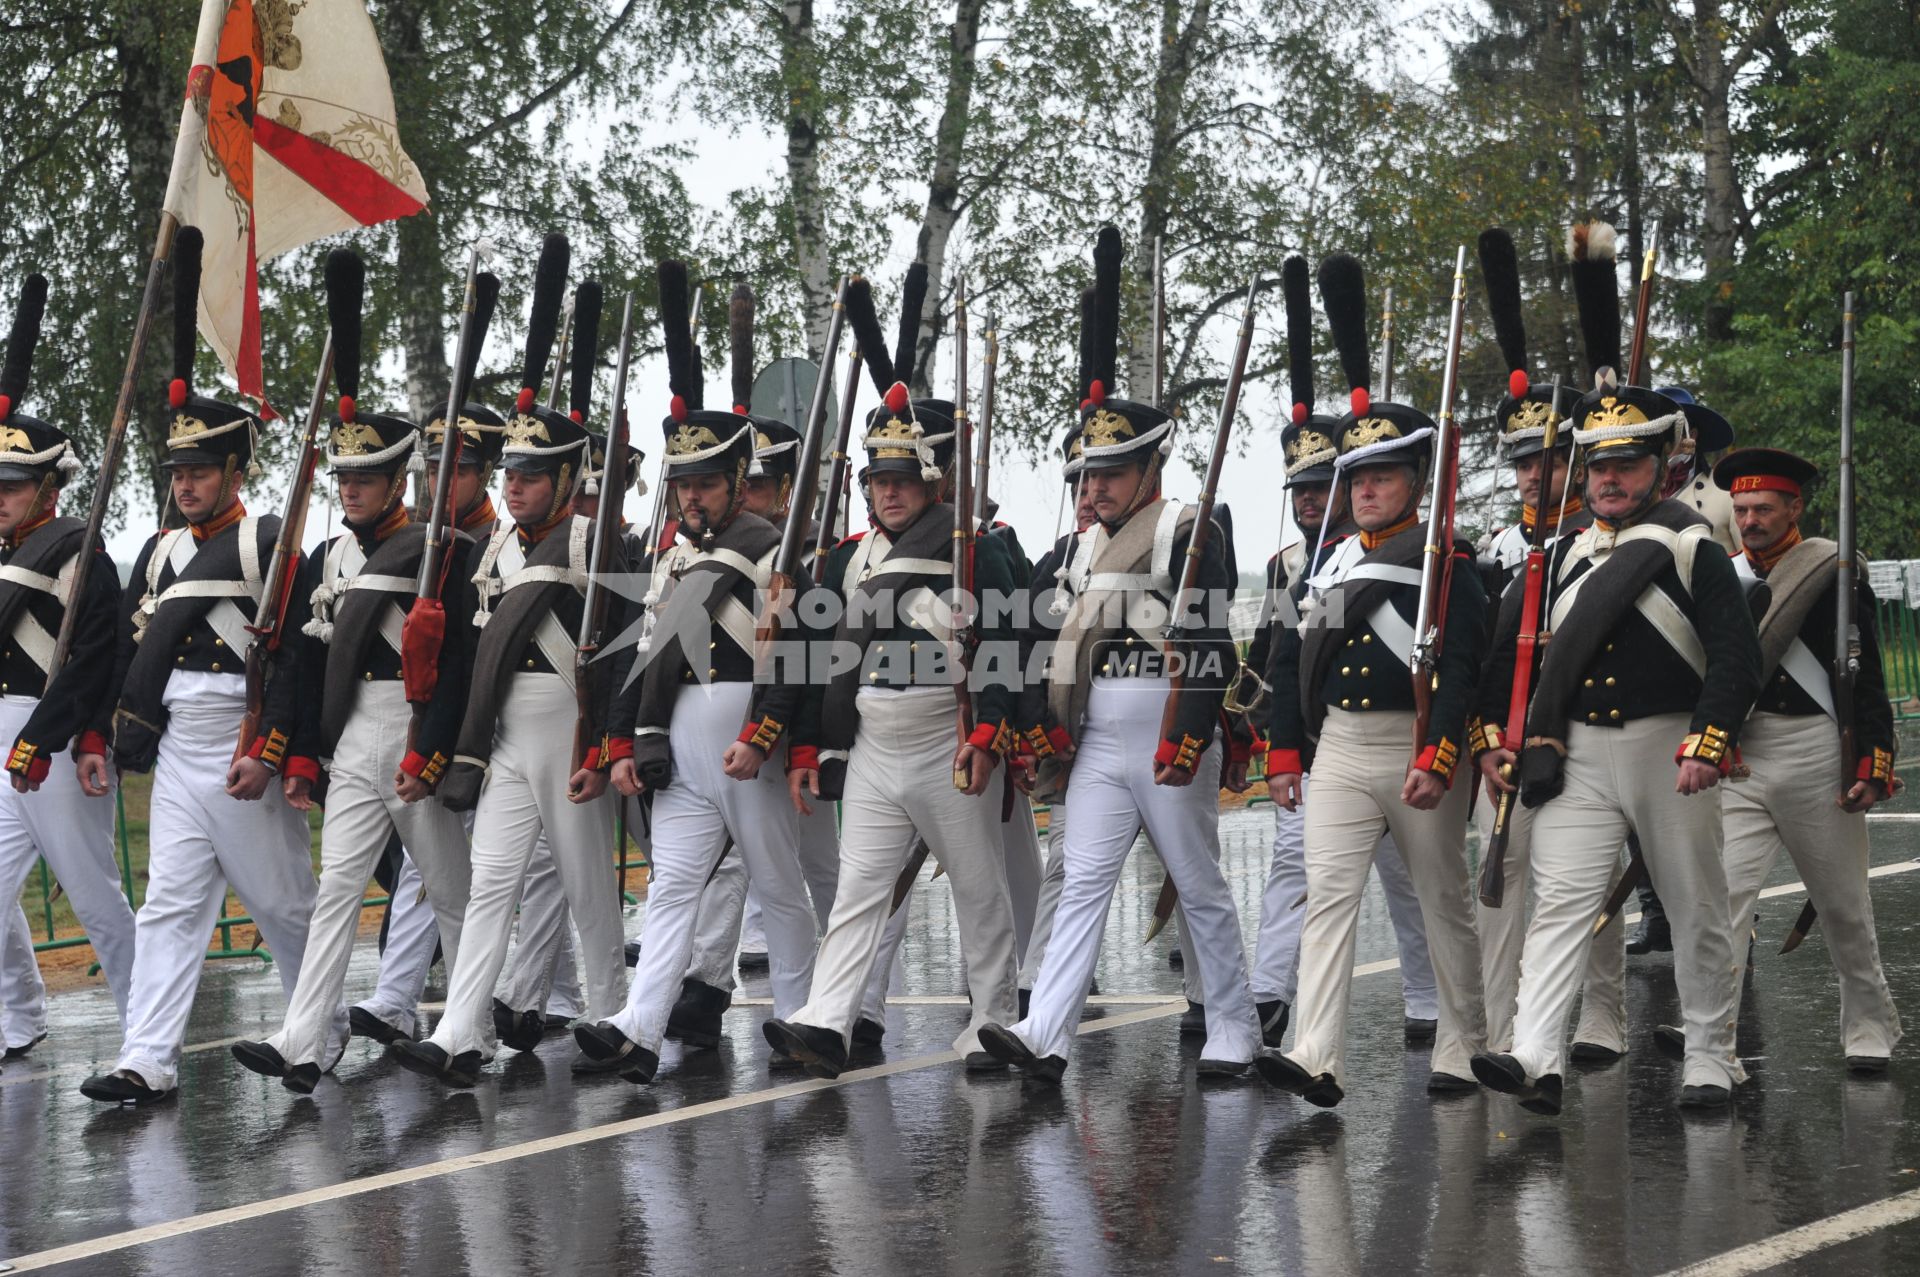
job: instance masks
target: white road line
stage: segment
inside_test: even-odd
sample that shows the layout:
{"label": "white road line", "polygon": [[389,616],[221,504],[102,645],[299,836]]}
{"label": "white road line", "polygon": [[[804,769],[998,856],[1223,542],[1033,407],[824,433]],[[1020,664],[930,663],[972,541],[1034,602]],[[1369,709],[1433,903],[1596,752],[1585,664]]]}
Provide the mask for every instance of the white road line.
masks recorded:
{"label": "white road line", "polygon": [[[25,1272],[93,1258],[233,1224],[545,1154],[842,1087],[859,1082],[908,1073],[958,1061],[958,1052],[947,1050],[846,1073],[836,1080],[811,1079],[653,1114],[446,1159],[118,1233],[4,1261],[14,1272]],[[1174,1015],[1179,1008],[1154,1006],[1079,1025],[1076,1035],[1085,1036]]]}
{"label": "white road line", "polygon": [[1743,1277],[1777,1267],[1834,1246],[1920,1217],[1920,1188],[1819,1220],[1670,1272],[1666,1277]]}

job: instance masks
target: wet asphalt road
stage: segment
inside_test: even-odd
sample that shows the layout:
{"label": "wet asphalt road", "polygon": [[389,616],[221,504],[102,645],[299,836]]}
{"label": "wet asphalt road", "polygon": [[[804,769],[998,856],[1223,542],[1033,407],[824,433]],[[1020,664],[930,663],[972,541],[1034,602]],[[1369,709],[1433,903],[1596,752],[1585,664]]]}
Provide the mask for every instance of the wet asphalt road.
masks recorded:
{"label": "wet asphalt road", "polygon": [[[1528,1116],[1504,1096],[1429,1099],[1425,1053],[1404,1046],[1392,938],[1376,888],[1363,914],[1347,1102],[1327,1113],[1253,1083],[1199,1087],[1176,1029],[1180,986],[1162,940],[1140,946],[1160,874],[1151,857],[1137,856],[1116,900],[1094,1006],[1061,1091],[1034,1091],[1010,1076],[967,1077],[945,1048],[962,1021],[957,941],[944,881],[923,884],[913,898],[905,1000],[892,1008],[884,1065],[827,1084],[766,1073],[764,979],[748,980],[721,1049],[683,1057],[670,1045],[654,1087],[570,1075],[571,1039],[555,1035],[531,1055],[504,1052],[473,1093],[451,1093],[399,1069],[362,1039],[310,1099],[235,1064],[224,1044],[277,1025],[278,979],[255,963],[210,964],[194,1015],[179,1100],[147,1110],[105,1110],[74,1089],[118,1047],[111,1002],[102,989],[58,997],[50,1040],[0,1077],[0,1259],[35,1268],[41,1253],[104,1239],[112,1244],[52,1269],[94,1273],[999,1273],[1660,1273],[1920,1188],[1920,1074],[1906,1056],[1883,1081],[1847,1079],[1836,1042],[1837,991],[1819,932],[1793,956],[1774,954],[1803,899],[1797,891],[1762,900],[1757,967],[1742,1014],[1741,1049],[1755,1078],[1727,1115],[1685,1118],[1672,1107],[1679,1067],[1656,1054],[1644,1035],[1676,1012],[1667,954],[1628,960],[1635,1051],[1621,1064],[1571,1075],[1561,1119]],[[1881,946],[1897,1001],[1920,1009],[1920,805],[1906,798],[1872,829]],[[1847,1275],[1920,1271],[1920,1223],[1894,1221],[1776,1270]],[[1256,917],[1273,816],[1263,807],[1224,816],[1225,862],[1249,923]],[[364,944],[353,961],[350,995],[370,987],[374,953]],[[1722,1271],[1769,1271],[1757,1259]]]}

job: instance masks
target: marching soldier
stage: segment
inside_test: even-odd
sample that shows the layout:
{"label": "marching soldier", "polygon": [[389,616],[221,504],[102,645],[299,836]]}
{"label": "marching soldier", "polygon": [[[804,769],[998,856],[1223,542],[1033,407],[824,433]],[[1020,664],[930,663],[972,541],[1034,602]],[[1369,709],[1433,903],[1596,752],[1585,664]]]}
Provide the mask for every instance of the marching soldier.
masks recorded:
{"label": "marching soldier", "polygon": [[[418,717],[407,701],[400,662],[404,609],[412,602],[425,544],[425,525],[411,519],[404,500],[407,467],[418,451],[418,429],[405,418],[358,409],[363,265],[352,250],[337,249],[329,256],[327,278],[340,412],[326,439],[326,460],[337,481],[346,531],[311,560],[301,596],[311,600],[302,655],[307,685],[320,688],[320,725],[311,751],[326,767],[319,893],[310,927],[308,956],[281,1030],[264,1041],[237,1041],[230,1050],[242,1065],[300,1094],[312,1093],[327,1059],[328,1033],[341,999],[366,885],[392,837],[398,834],[424,879],[450,970],[454,968],[470,879],[465,830],[458,815],[433,800],[433,790],[451,758],[470,673],[471,622],[475,606],[467,537],[455,533],[444,600],[449,622],[433,696]],[[302,811],[319,799],[308,779],[290,776],[285,785],[289,802]]]}
{"label": "marching soldier", "polygon": [[[1174,422],[1158,408],[1113,396],[1122,247],[1116,229],[1104,226],[1095,247],[1095,339],[1082,341],[1082,484],[1097,521],[1075,539],[1062,586],[1071,598],[1052,661],[1044,738],[1051,750],[1040,777],[1045,793],[1057,788],[1069,757],[1072,774],[1066,778],[1065,879],[1044,958],[1024,1019],[987,1024],[979,1034],[988,1051],[1033,1078],[1056,1085],[1063,1074],[1096,962],[1111,897],[1138,831],[1143,824],[1179,893],[1203,993],[1207,1033],[1198,1068],[1203,1077],[1245,1075],[1260,1043],[1235,907],[1218,862],[1218,798],[1226,746],[1220,739],[1222,697],[1237,660],[1220,614],[1208,615],[1175,647],[1162,630],[1192,538],[1196,510],[1162,497],[1159,484]],[[1218,601],[1233,590],[1219,539],[1207,538],[1193,583],[1204,599]]]}
{"label": "marching soldier", "polygon": [[[0,790],[0,900],[7,950],[24,949],[25,963],[0,960],[0,1006],[18,1010],[24,1024],[0,1023],[0,1044],[9,1059],[25,1054],[45,1033],[42,987],[18,900],[26,876],[42,856],[65,891],[99,961],[124,1024],[133,971],[135,924],[113,856],[114,803],[83,791],[73,770],[52,763],[84,729],[112,671],[118,579],[99,548],[84,548],[85,522],[57,513],[58,493],[80,465],[64,432],[21,411],[46,292],[46,279],[34,274],[26,282],[0,377],[0,574],[0,730],[12,737],[7,765],[12,787]],[[78,609],[74,650],[61,671],[47,670],[82,553],[96,553]]]}
{"label": "marching soldier", "polygon": [[[440,785],[441,800],[456,811],[473,810],[472,891],[462,927],[463,958],[453,972],[445,1015],[425,1042],[398,1040],[391,1047],[402,1066],[457,1087],[472,1087],[495,1044],[491,993],[503,967],[522,880],[542,834],[546,834],[580,937],[589,1016],[610,1016],[624,1000],[623,932],[612,866],[613,803],[606,793],[604,723],[582,723],[573,685],[592,522],[575,514],[572,501],[588,459],[588,432],[580,419],[535,403],[557,324],[567,254],[563,237],[549,236],[538,271],[521,389],[502,444],[508,523],[498,528],[482,553],[474,578],[480,592],[472,683],[454,759]],[[611,658],[615,686],[623,680],[632,655],[623,651]],[[575,761],[572,741],[597,742]],[[615,570],[624,571],[624,555],[614,553]]]}
{"label": "marching soldier", "polygon": [[756,602],[770,584],[782,533],[765,519],[743,510],[746,475],[756,449],[756,423],[743,412],[751,385],[750,361],[743,385],[736,362],[733,412],[705,410],[700,357],[690,332],[688,280],[683,262],[663,261],[659,269],[662,321],[674,404],[666,420],[665,477],[678,511],[678,537],[656,564],[664,582],[644,673],[615,709],[613,784],[626,796],[652,793],[652,865],[644,939],[626,1006],[617,1015],[574,1029],[581,1050],[592,1059],[619,1060],[621,1076],[640,1085],[653,1081],[669,1017],[688,972],[703,890],[730,844],[761,891],[776,1016],[791,1014],[806,1000],[816,932],[800,867],[794,813],[779,769],[804,689],[795,679],[756,680]]}
{"label": "marching soldier", "polygon": [[[1575,443],[1586,455],[1585,502],[1595,522],[1577,535],[1555,542],[1547,563],[1549,645],[1535,680],[1524,747],[1485,734],[1478,765],[1496,792],[1513,790],[1499,769],[1517,761],[1520,802],[1535,809],[1531,850],[1534,909],[1525,940],[1512,1052],[1476,1056],[1475,1076],[1537,1113],[1560,1112],[1566,1016],[1587,958],[1593,923],[1628,831],[1642,834],[1647,870],[1671,912],[1676,948],[1675,972],[1686,1026],[1686,1061],[1679,1104],[1684,1107],[1723,1107],[1745,1074],[1734,1053],[1736,993],[1719,804],[1711,792],[1731,767],[1737,735],[1759,688],[1760,650],[1737,574],[1697,513],[1662,497],[1667,459],[1687,427],[1680,405],[1648,389],[1621,384],[1607,369],[1574,409]],[[1504,720],[1516,652],[1519,600],[1511,591],[1502,608],[1479,713],[1486,724]]]}
{"label": "marching soldier", "polygon": [[[832,634],[808,630],[810,650],[833,655],[831,681],[810,698],[800,740],[817,746],[819,767],[798,766],[789,774],[793,800],[803,811],[819,799],[842,802],[840,874],[834,908],[818,952],[809,1000],[796,1014],[767,1020],[763,1031],[774,1051],[794,1057],[814,1076],[835,1077],[848,1065],[848,1047],[892,908],[896,881],[917,838],[924,840],[951,882],[971,1000],[971,1018],[954,1043],[970,1070],[1002,1067],[981,1045],[981,1026],[1010,1019],[1015,1005],[1014,930],[990,780],[1010,741],[1015,690],[998,676],[972,680],[950,663],[949,630],[936,596],[954,587],[951,568],[957,512],[940,498],[954,458],[953,404],[939,399],[910,400],[908,390],[925,287],[924,267],[908,272],[897,353],[890,360],[867,290],[850,289],[847,309],[866,367],[886,401],[869,416],[861,475],[875,527],[842,542],[827,559],[824,586],[840,601],[842,617]],[[1012,569],[999,539],[979,536],[975,544],[975,597],[1008,598],[1013,586]],[[1016,645],[1005,617],[983,608],[979,653],[1006,657]],[[956,741],[956,694],[971,691],[974,728],[964,741]]]}
{"label": "marching soldier", "polygon": [[[158,1101],[174,1094],[187,1020],[204,962],[206,940],[230,882],[274,954],[276,970],[289,998],[297,985],[316,893],[307,820],[287,802],[280,783],[287,777],[318,778],[317,762],[292,750],[318,700],[294,661],[279,661],[265,689],[257,735],[243,755],[234,755],[248,701],[243,670],[252,621],[279,529],[277,516],[249,517],[238,491],[251,466],[260,420],[247,410],[191,393],[202,236],[190,226],[177,233],[174,249],[174,371],[166,457],[172,500],[187,526],[157,533],[141,548],[123,596],[116,666],[107,691],[113,761],[123,770],[155,772],[150,802],[148,892],[137,918],[136,957],[123,1046],[115,1070],[82,1083],[82,1094],[107,1103]],[[110,790],[104,721],[83,737],[77,765],[82,789],[97,796]],[[346,1016],[340,1013],[318,1055],[328,1069],[345,1049]]]}
{"label": "marching soldier", "polygon": [[1822,923],[1840,987],[1840,1030],[1847,1069],[1858,1076],[1884,1074],[1902,1030],[1880,960],[1869,892],[1866,811],[1893,794],[1896,743],[1874,622],[1875,599],[1861,580],[1853,612],[1859,632],[1859,664],[1851,715],[1855,759],[1842,759],[1835,682],[1837,547],[1827,539],[1801,536],[1804,490],[1819,476],[1816,466],[1792,453],[1750,447],[1727,455],[1712,471],[1716,486],[1730,494],[1745,553],[1736,566],[1767,581],[1771,598],[1758,626],[1763,690],[1740,735],[1744,775],[1722,790],[1726,867],[1734,933],[1744,930],[1767,875],[1783,849],[1791,856]]}
{"label": "marching soldier", "polygon": [[[398,1037],[415,1038],[420,1026],[418,1009],[440,941],[438,925],[419,870],[404,849],[390,895],[387,929],[374,996],[349,1008],[352,1033],[386,1044]],[[499,459],[505,420],[486,407],[469,402],[460,408],[457,425],[461,440],[453,483],[454,527],[475,546],[488,543],[498,518],[488,490]],[[427,484],[416,506],[418,519],[431,499],[431,476],[437,472],[446,433],[444,393],[425,429]]]}
{"label": "marching soldier", "polygon": [[[1282,267],[1287,310],[1293,412],[1281,435],[1288,495],[1297,535],[1267,565],[1268,600],[1289,599],[1288,614],[1304,594],[1308,558],[1352,531],[1335,489],[1336,417],[1313,413],[1311,306],[1307,266],[1304,258],[1292,257]],[[1290,810],[1276,799],[1273,851],[1263,894],[1251,981],[1266,1047],[1281,1047],[1297,991],[1300,940],[1307,900],[1303,805]],[[1406,1038],[1414,1046],[1431,1043],[1437,1028],[1438,1002],[1419,901],[1403,856],[1388,834],[1374,863],[1399,950]],[[1259,679],[1256,710],[1248,716],[1261,737],[1256,749],[1266,752],[1272,701],[1264,676],[1270,666],[1274,629],[1280,618],[1271,611],[1262,617],[1246,657],[1247,674]]]}
{"label": "marching soldier", "polygon": [[1268,767],[1270,791],[1281,806],[1296,807],[1303,773],[1313,771],[1313,793],[1304,817],[1308,904],[1302,931],[1295,1041],[1290,1053],[1264,1052],[1259,1063],[1268,1080],[1322,1108],[1338,1105],[1360,896],[1383,832],[1404,849],[1424,920],[1440,1000],[1428,1091],[1446,1093],[1474,1090],[1469,1064],[1485,1033],[1464,843],[1470,785],[1452,783],[1485,641],[1485,594],[1463,545],[1448,550],[1468,561],[1451,574],[1438,677],[1426,730],[1410,763],[1406,754],[1417,723],[1411,668],[1426,531],[1419,517],[1436,431],[1433,421],[1409,406],[1371,400],[1363,279],[1358,261],[1338,254],[1321,264],[1321,293],[1351,390],[1351,411],[1336,422],[1337,474],[1356,533],[1338,543],[1308,579],[1306,620],[1276,632],[1271,678],[1274,700]]}
{"label": "marching soldier", "polygon": [[[1574,396],[1531,382],[1516,252],[1510,234],[1493,228],[1480,236],[1479,252],[1495,334],[1509,368],[1509,392],[1495,408],[1500,457],[1513,467],[1521,519],[1489,536],[1478,557],[1491,608],[1496,611],[1508,587],[1524,590],[1521,572],[1543,518],[1552,538],[1573,535],[1593,522],[1576,488],[1571,429],[1559,429]],[[1489,1048],[1510,1050],[1519,983],[1533,811],[1517,804],[1510,811],[1505,871],[1510,894],[1499,909],[1475,901]],[[1616,916],[1591,948],[1571,1054],[1575,1060],[1596,1063],[1618,1060],[1626,1051],[1622,925]],[[1492,793],[1473,812],[1483,854],[1493,833],[1499,795]],[[1610,274],[1588,304],[1618,308],[1617,288]],[[1588,352],[1591,368],[1617,363],[1617,348]],[[1486,726],[1475,720],[1468,735],[1476,753],[1486,748]],[[1548,424],[1556,424],[1555,446],[1550,454],[1544,444]]]}
{"label": "marching soldier", "polygon": [[[736,952],[741,948],[744,922],[751,913],[762,944],[766,943],[756,902],[760,894],[750,881],[745,858],[736,849],[723,855],[701,894],[689,968],[667,1024],[667,1034],[692,1047],[718,1045],[723,1013],[731,1006]],[[780,527],[785,523],[797,468],[801,434],[783,420],[744,413],[748,402],[739,399],[734,409],[754,424],[753,456],[744,481],[742,511]],[[822,803],[809,815],[797,817],[796,848],[817,928],[823,931],[831,913],[838,876],[838,837],[833,807]],[[744,370],[736,327],[735,371],[737,400],[743,371],[750,379],[751,347],[747,346]],[[811,525],[803,541],[810,560],[819,530]]]}

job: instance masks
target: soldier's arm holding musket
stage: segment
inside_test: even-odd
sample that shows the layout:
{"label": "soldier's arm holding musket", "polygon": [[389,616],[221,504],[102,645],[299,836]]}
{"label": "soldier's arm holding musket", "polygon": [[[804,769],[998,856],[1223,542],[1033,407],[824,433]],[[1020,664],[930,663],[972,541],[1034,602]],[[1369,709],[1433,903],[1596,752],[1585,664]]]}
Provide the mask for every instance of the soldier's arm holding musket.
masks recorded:
{"label": "soldier's arm holding musket", "polygon": [[478,591],[471,578],[479,550],[470,536],[451,532],[447,552],[450,564],[441,597],[447,618],[446,633],[440,649],[439,674],[432,697],[412,721],[412,740],[392,779],[395,794],[408,804],[431,797],[453,756],[470,689],[477,632],[471,621],[478,607]]}
{"label": "soldier's arm holding musket", "polygon": [[9,752],[8,769],[15,789],[23,793],[37,790],[52,764],[52,756],[72,744],[76,760],[89,753],[100,758],[99,787],[83,785],[83,793],[100,797],[106,792],[104,765],[107,746],[99,710],[114,674],[119,625],[116,611],[122,598],[115,573],[103,550],[95,550],[101,557],[87,574],[84,596],[73,605],[79,610],[73,646],[66,665],[52,674],[28,721]]}
{"label": "soldier's arm holding musket", "polygon": [[1875,620],[1876,600],[1864,582],[1857,582],[1854,616],[1860,638],[1859,666],[1852,685],[1854,745],[1858,760],[1854,783],[1836,799],[1848,812],[1864,812],[1896,791],[1894,764],[1897,748],[1891,705],[1887,692]]}
{"label": "soldier's arm holding musket", "polygon": [[[1270,657],[1264,675],[1269,685],[1267,719],[1268,747],[1266,753],[1267,784],[1270,800],[1290,811],[1298,810],[1303,775],[1310,762],[1310,748],[1307,740],[1299,690],[1302,643],[1299,628],[1282,615],[1272,624]],[[1296,613],[1305,594],[1305,581],[1288,588]]]}
{"label": "soldier's arm holding musket", "polygon": [[[1170,720],[1155,755],[1154,783],[1180,787],[1191,783],[1201,754],[1213,741],[1228,684],[1238,667],[1238,656],[1226,626],[1224,603],[1233,590],[1219,538],[1206,536],[1193,579],[1191,625],[1184,627],[1173,649],[1183,654],[1186,674],[1179,681]],[[1189,537],[1176,536],[1172,549],[1172,563],[1186,562]]]}
{"label": "soldier's arm holding musket", "polygon": [[1071,537],[1063,539],[1033,564],[1021,592],[1021,605],[1016,611],[1020,665],[1024,680],[1016,698],[1012,722],[1017,752],[1009,754],[1010,778],[1021,791],[1031,793],[1036,779],[1039,760],[1056,755],[1070,757],[1074,746],[1068,733],[1054,721],[1048,707],[1048,680],[1039,676],[1043,653],[1058,634],[1050,608],[1057,595],[1056,571]]}
{"label": "soldier's arm holding musket", "polygon": [[[292,625],[265,671],[257,733],[228,771],[228,795],[244,801],[258,800],[272,783],[304,780],[310,790],[321,772],[313,752],[319,736],[320,684],[304,654],[319,643]],[[309,595],[319,576],[319,565],[295,549],[288,568],[298,599]],[[273,537],[267,534],[264,524],[259,528],[261,561],[268,561],[273,551]]]}
{"label": "soldier's arm holding musket", "polygon": [[1474,707],[1488,642],[1487,596],[1470,545],[1456,541],[1447,602],[1446,630],[1438,662],[1437,681],[1422,747],[1410,767],[1401,798],[1410,805],[1426,811],[1438,806],[1454,779],[1470,712]]}
{"label": "soldier's arm holding musket", "polygon": [[[1516,591],[1524,591],[1524,572],[1511,581],[1506,592],[1488,608],[1494,615],[1489,622],[1484,664],[1479,674],[1472,712],[1466,725],[1468,746],[1478,771],[1485,779],[1490,797],[1516,791],[1518,782],[1502,769],[1515,763],[1520,742],[1503,738],[1518,655],[1520,612]],[[1555,554],[1549,548],[1544,569],[1550,576],[1555,570]],[[1543,645],[1534,655],[1535,673],[1545,650]]]}
{"label": "soldier's arm holding musket", "polygon": [[1739,730],[1758,696],[1762,678],[1762,660],[1757,631],[1740,579],[1725,551],[1709,540],[1702,540],[1694,557],[1691,586],[1691,617],[1706,656],[1703,687],[1686,735],[1675,754],[1680,773],[1675,786],[1681,794],[1700,794],[1713,787],[1732,769]]}
{"label": "soldier's arm holding musket", "polygon": [[[288,750],[298,756],[317,757],[321,732],[318,708],[327,659],[327,644],[304,632],[304,622],[312,616],[310,601],[323,576],[325,548],[292,565],[289,601],[281,624],[284,628],[280,645],[272,654],[249,652],[248,681],[296,670],[295,678],[312,693],[301,698],[309,712],[303,714],[296,724]],[[317,803],[324,806],[324,794],[318,781],[305,775],[289,773],[280,777],[284,796],[294,809],[305,812]],[[249,688],[249,699],[266,688],[263,681],[257,689]],[[263,641],[256,637],[255,648]]]}
{"label": "soldier's arm holding musket", "polygon": [[136,629],[133,621],[145,593],[150,560],[160,538],[158,533],[149,538],[136,558],[125,586],[120,590],[114,618],[112,652],[108,665],[111,671],[102,685],[75,750],[78,777],[83,793],[100,797],[110,792],[112,775],[109,769],[112,750],[113,720],[125,680],[136,650]]}
{"label": "soldier's arm holding musket", "polygon": [[[986,789],[992,770],[1012,746],[1013,725],[1020,715],[1018,680],[1009,680],[1007,666],[1017,656],[1021,642],[1004,606],[1016,589],[1016,566],[1004,540],[990,535],[975,536],[973,593],[978,600],[992,600],[992,607],[983,604],[974,630],[978,645],[972,660],[975,668],[985,667],[980,678],[969,677],[972,706],[972,735],[957,747],[953,769],[956,775],[964,773],[973,778],[967,792],[977,795]],[[982,664],[979,653],[988,653],[989,659]]]}
{"label": "soldier's arm holding musket", "polygon": [[[791,801],[801,814],[811,814],[813,801],[837,799],[844,779],[844,760],[837,760],[832,773],[823,778],[823,765],[818,753],[823,734],[821,717],[828,670],[828,658],[835,636],[835,626],[821,622],[836,612],[835,608],[796,606],[797,634],[807,649],[807,679],[795,711],[789,742],[788,784]],[[827,553],[820,582],[810,586],[801,581],[802,599],[811,591],[821,591],[845,605],[839,587],[860,538],[856,535],[844,539]]]}

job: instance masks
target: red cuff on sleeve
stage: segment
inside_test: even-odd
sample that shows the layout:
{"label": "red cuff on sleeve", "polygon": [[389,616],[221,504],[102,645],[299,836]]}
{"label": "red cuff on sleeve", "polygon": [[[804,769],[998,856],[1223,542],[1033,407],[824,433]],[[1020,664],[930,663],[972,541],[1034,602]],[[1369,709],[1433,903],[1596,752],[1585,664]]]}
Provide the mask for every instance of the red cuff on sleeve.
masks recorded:
{"label": "red cuff on sleeve", "polygon": [[996,743],[1003,730],[1003,724],[987,723],[983,722],[976,725],[967,739],[966,743],[982,750],[996,750]]}
{"label": "red cuff on sleeve", "polygon": [[1256,737],[1249,749],[1249,754],[1255,756],[1267,754],[1271,747],[1270,741],[1264,738]]}
{"label": "red cuff on sleeve", "polygon": [[1254,752],[1254,742],[1238,735],[1229,735],[1227,739],[1228,755],[1229,762],[1237,764],[1249,762]]}
{"label": "red cuff on sleeve", "polygon": [[788,771],[807,769],[818,770],[820,766],[818,747],[810,745],[790,745],[787,766]]}
{"label": "red cuff on sleeve", "polygon": [[604,758],[609,764],[619,760],[632,757],[634,753],[634,738],[630,735],[610,735],[605,741]]}
{"label": "red cuff on sleeve", "polygon": [[1428,744],[1413,761],[1415,767],[1440,777],[1450,787],[1457,761],[1457,752],[1449,742],[1444,741],[1439,745]]}
{"label": "red cuff on sleeve", "polygon": [[283,775],[302,778],[312,782],[317,782],[320,773],[317,759],[301,756],[291,756],[286,759],[283,769]]}
{"label": "red cuff on sleeve", "polygon": [[401,770],[408,775],[420,779],[430,786],[435,786],[441,778],[449,761],[445,755],[436,750],[430,757],[410,749],[400,763]]}
{"label": "red cuff on sleeve", "polygon": [[759,720],[751,721],[746,724],[736,738],[738,742],[750,745],[760,750],[763,755],[770,755],[785,729],[784,724],[766,715]]}
{"label": "red cuff on sleeve", "polygon": [[1191,772],[1195,771],[1199,756],[1208,742],[1183,734],[1179,740],[1163,739],[1155,753],[1155,764],[1161,766],[1172,765]]}
{"label": "red cuff on sleeve", "polygon": [[81,734],[77,750],[79,754],[96,754],[104,756],[110,754],[110,746],[104,734],[89,729]]}
{"label": "red cuff on sleeve", "polygon": [[1284,749],[1272,748],[1267,751],[1266,772],[1269,777],[1288,774],[1301,774],[1304,770],[1300,753],[1297,749]]}
{"label": "red cuff on sleeve", "polygon": [[50,772],[50,761],[40,753],[38,747],[23,740],[16,740],[6,766],[8,772],[18,775],[35,784],[42,782]]}

